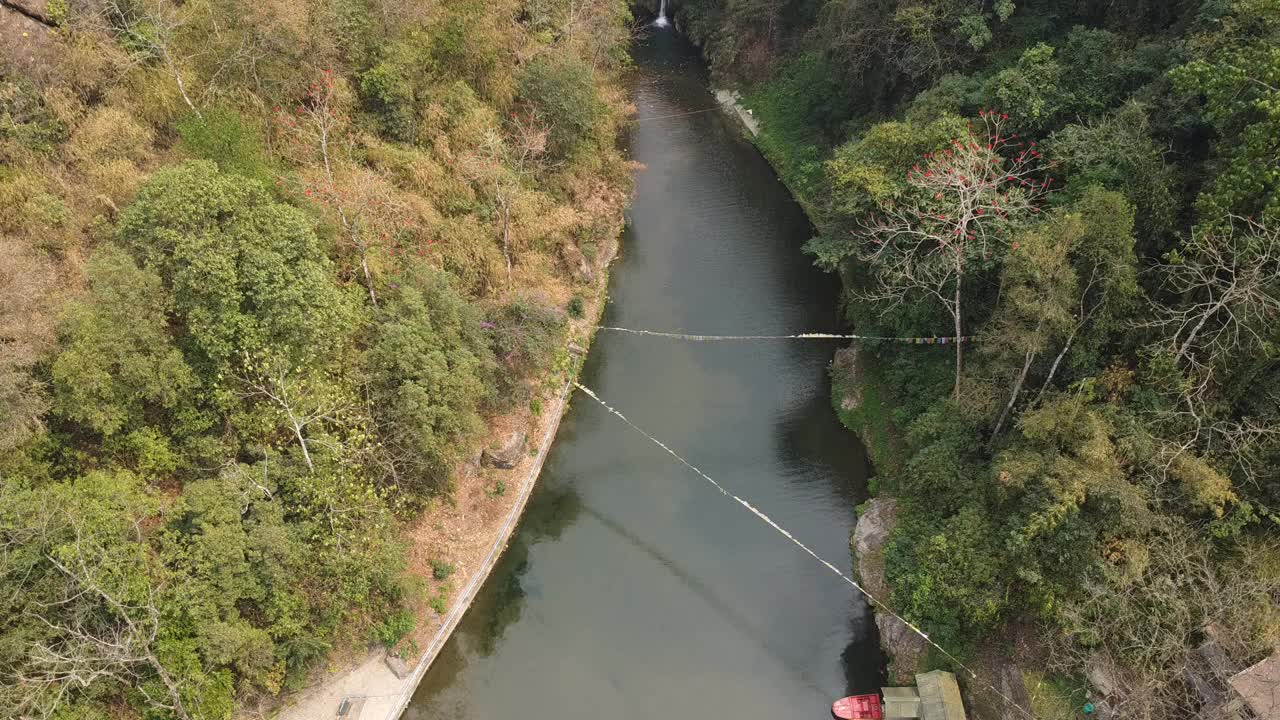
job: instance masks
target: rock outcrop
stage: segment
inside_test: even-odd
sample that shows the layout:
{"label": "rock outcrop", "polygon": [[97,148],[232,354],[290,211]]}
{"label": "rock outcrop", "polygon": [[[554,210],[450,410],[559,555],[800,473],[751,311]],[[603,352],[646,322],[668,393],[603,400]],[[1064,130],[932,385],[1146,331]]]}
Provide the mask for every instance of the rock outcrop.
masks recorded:
{"label": "rock outcrop", "polygon": [[858,347],[851,346],[837,351],[832,362],[832,376],[835,387],[840,391],[839,402],[839,407],[846,412],[856,411],[862,404],[862,385],[860,379],[860,360]]}
{"label": "rock outcrop", "polygon": [[[891,591],[885,578],[884,563],[884,550],[896,519],[897,505],[895,498],[881,497],[870,500],[857,520],[852,542],[853,551],[857,559],[858,576],[863,587],[874,596],[888,601]],[[910,685],[913,677],[921,669],[928,647],[926,641],[894,616],[877,609],[876,620],[881,644],[891,661],[889,681]]]}
{"label": "rock outcrop", "polygon": [[752,111],[742,106],[740,102],[741,98],[739,92],[720,89],[715,91],[715,96],[717,100],[726,111],[739,120],[752,136],[758,136],[760,129],[759,121],[755,119]]}
{"label": "rock outcrop", "polygon": [[45,0],[1,0],[0,5],[0,66],[23,75],[34,76],[56,58],[57,48],[51,29],[52,23],[48,17]]}
{"label": "rock outcrop", "polygon": [[507,470],[515,468],[526,454],[526,435],[522,432],[512,432],[502,445],[496,448],[486,448],[481,455],[481,463],[486,467]]}

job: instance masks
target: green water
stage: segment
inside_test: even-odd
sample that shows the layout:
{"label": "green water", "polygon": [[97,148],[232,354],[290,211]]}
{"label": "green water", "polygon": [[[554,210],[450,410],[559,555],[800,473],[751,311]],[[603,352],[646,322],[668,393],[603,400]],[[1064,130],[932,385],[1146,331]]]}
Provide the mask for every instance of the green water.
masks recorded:
{"label": "green water", "polygon": [[[518,531],[489,581],[420,686],[405,717],[415,719],[645,720],[662,718],[829,718],[829,704],[837,696],[879,688],[885,668],[869,610],[853,589],[588,398],[577,395]],[[634,98],[640,117],[630,139],[631,156],[643,163],[620,258],[615,264],[604,324],[714,334],[775,334],[835,330],[836,283],[813,269],[799,249],[812,229],[770,168],[719,112],[697,112],[715,106],[697,52],[668,28],[637,44]],[[601,333],[587,361],[582,382],[701,469],[750,501],[836,565],[847,566],[854,505],[866,498],[867,460],[857,440],[840,426],[828,402],[826,368],[836,347],[823,341],[705,344]]]}

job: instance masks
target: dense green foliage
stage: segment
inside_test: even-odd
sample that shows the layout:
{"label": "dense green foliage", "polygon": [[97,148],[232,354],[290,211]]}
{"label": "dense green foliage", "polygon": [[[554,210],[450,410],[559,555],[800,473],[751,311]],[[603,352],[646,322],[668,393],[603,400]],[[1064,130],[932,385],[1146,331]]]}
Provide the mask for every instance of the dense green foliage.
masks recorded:
{"label": "dense green foliage", "polygon": [[[561,306],[597,294],[601,272],[579,273],[585,250],[613,241],[627,187],[626,164],[614,144],[626,108],[617,89],[630,12],[618,1],[425,3],[206,0],[108,3],[57,3],[56,54],[0,70],[0,582],[0,717],[216,720],[270,714],[284,691],[304,686],[329,654],[374,642],[413,654],[416,619],[426,605],[445,611],[456,552],[430,515],[431,505],[450,501],[456,467],[478,452],[491,421],[527,422],[532,398],[560,371],[570,329]],[[405,562],[407,537],[432,544],[435,561]],[[487,485],[476,479],[468,492],[483,500]]]}
{"label": "dense green foliage", "polygon": [[[1114,708],[1123,717],[1181,718],[1200,701],[1183,670],[1191,649],[1211,634],[1224,650],[1229,673],[1267,654],[1280,634],[1280,406],[1272,389],[1280,380],[1280,216],[1277,211],[1280,6],[1274,0],[1081,2],[940,0],[836,0],[766,3],[749,0],[688,0],[677,15],[706,53],[720,82],[740,84],[763,129],[758,142],[815,220],[818,234],[807,247],[821,266],[843,275],[848,321],[866,334],[977,336],[954,351],[888,344],[863,349],[863,360],[836,366],[841,417],[864,433],[880,463],[879,487],[900,498],[901,515],[885,559],[895,606],[957,651],[997,645],[1001,628],[1036,626],[1055,670],[1070,680],[1102,664],[1115,679]],[[848,374],[855,365],[872,386]]]}

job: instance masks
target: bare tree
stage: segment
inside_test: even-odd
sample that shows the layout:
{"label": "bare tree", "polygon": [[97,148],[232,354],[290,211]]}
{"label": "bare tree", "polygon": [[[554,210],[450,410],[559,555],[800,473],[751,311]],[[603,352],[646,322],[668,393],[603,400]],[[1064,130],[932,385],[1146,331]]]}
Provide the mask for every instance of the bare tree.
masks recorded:
{"label": "bare tree", "polygon": [[1214,689],[1223,693],[1228,678],[1269,651],[1267,633],[1257,631],[1280,600],[1280,580],[1263,568],[1276,551],[1275,545],[1246,546],[1236,555],[1225,559],[1216,555],[1187,528],[1173,528],[1147,541],[1153,546],[1142,557],[1150,562],[1129,558],[1118,548],[1114,562],[1134,561],[1139,570],[1095,578],[1083,587],[1081,596],[1059,610],[1063,631],[1052,635],[1051,669],[1068,676],[1088,676],[1114,717],[1159,720],[1210,716],[1215,707],[1203,707]]}
{"label": "bare tree", "polygon": [[536,114],[532,113],[511,115],[508,132],[504,135],[496,130],[490,130],[476,152],[464,158],[463,172],[475,182],[489,187],[500,212],[500,237],[506,268],[508,285],[510,284],[513,265],[511,243],[511,215],[512,205],[528,178],[541,168],[540,161],[546,150],[549,131],[541,125]]}
{"label": "bare tree", "polygon": [[1270,226],[1248,219],[1233,216],[1226,219],[1221,228],[1196,232],[1181,250],[1170,253],[1157,269],[1162,277],[1163,289],[1182,301],[1175,304],[1153,302],[1156,318],[1139,324],[1159,331],[1162,343],[1176,365],[1202,368],[1232,354],[1262,346],[1267,340],[1261,332],[1275,324],[1280,311],[1280,226]]}
{"label": "bare tree", "polygon": [[857,231],[865,249],[861,258],[873,265],[877,285],[859,294],[863,299],[884,304],[887,310],[920,295],[937,300],[950,315],[957,340],[955,351],[955,397],[960,397],[964,326],[963,280],[971,264],[990,259],[995,248],[1009,244],[1008,227],[1018,218],[1038,212],[1038,204],[1049,189],[1049,179],[1037,179],[1043,169],[1035,142],[1024,146],[1013,134],[1005,134],[1006,115],[983,111],[981,131],[971,128],[966,138],[952,140],[949,149],[928,155],[906,175],[912,193]]}
{"label": "bare tree", "polygon": [[265,399],[278,410],[302,452],[304,461],[310,471],[315,469],[309,444],[317,440],[309,436],[308,428],[320,423],[341,424],[341,413],[349,406],[345,399],[333,394],[327,382],[309,379],[285,362],[277,361],[259,369],[247,362],[247,373],[237,378],[245,388],[244,397],[248,399]]}
{"label": "bare tree", "polygon": [[390,219],[392,225],[405,222],[407,212],[389,187],[376,174],[339,165],[338,143],[350,124],[337,94],[337,80],[332,70],[325,70],[317,81],[310,86],[306,96],[290,113],[281,111],[281,124],[292,132],[293,140],[310,152],[317,153],[322,161],[323,175],[321,181],[304,189],[305,194],[335,212],[340,225],[344,243],[355,250],[367,292],[373,305],[377,306],[378,302],[370,259],[376,241],[384,238],[387,233],[376,230],[376,218]]}
{"label": "bare tree", "polygon": [[[135,688],[153,708],[169,711],[182,720],[190,720],[178,681],[163,664],[156,649],[161,623],[153,587],[146,581],[144,600],[130,599],[108,579],[119,576],[121,568],[113,567],[110,554],[75,527],[73,543],[44,558],[68,580],[60,598],[27,615],[47,628],[51,637],[34,642],[28,650],[29,660],[15,680],[27,690],[18,712],[42,718],[51,717],[73,689],[83,689],[103,680],[113,680],[124,686]],[[154,696],[148,691],[147,676],[155,676],[164,688],[164,696]],[[140,530],[135,526],[136,541],[140,542]]]}
{"label": "bare tree", "polygon": [[101,5],[107,32],[125,40],[128,47],[133,48],[137,59],[159,61],[173,77],[183,101],[197,117],[203,117],[190,97],[181,67],[187,58],[175,55],[176,37],[187,22],[181,15],[179,5],[159,0],[139,0],[135,3],[122,0],[107,0]]}
{"label": "bare tree", "polygon": [[1251,418],[1222,418],[1216,410],[1219,369],[1238,361],[1240,355],[1262,351],[1273,340],[1280,309],[1280,228],[1239,217],[1229,217],[1216,228],[1196,232],[1183,248],[1170,254],[1156,268],[1167,296],[1177,299],[1171,303],[1152,301],[1154,317],[1134,324],[1157,332],[1157,347],[1181,376],[1165,390],[1172,399],[1171,408],[1160,412],[1158,432],[1163,442],[1161,472],[1166,472],[1183,453],[1196,449],[1228,459],[1248,479],[1255,479],[1253,449],[1280,440],[1280,428]]}

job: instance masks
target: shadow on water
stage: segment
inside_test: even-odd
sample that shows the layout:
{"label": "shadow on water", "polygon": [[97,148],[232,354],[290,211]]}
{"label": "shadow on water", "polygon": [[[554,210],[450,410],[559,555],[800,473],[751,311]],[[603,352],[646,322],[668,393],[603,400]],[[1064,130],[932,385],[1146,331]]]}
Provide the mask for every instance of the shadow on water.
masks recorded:
{"label": "shadow on water", "polygon": [[418,694],[451,684],[465,665],[458,639],[481,657],[489,656],[499,649],[505,630],[520,620],[527,596],[521,581],[530,568],[530,548],[539,543],[558,540],[565,529],[577,522],[583,510],[581,498],[571,486],[546,487],[542,485],[532,494],[518,528],[471,607],[418,689]]}

